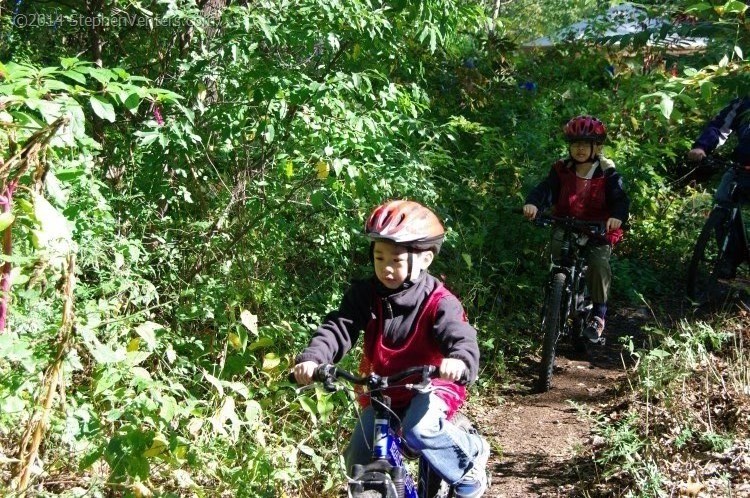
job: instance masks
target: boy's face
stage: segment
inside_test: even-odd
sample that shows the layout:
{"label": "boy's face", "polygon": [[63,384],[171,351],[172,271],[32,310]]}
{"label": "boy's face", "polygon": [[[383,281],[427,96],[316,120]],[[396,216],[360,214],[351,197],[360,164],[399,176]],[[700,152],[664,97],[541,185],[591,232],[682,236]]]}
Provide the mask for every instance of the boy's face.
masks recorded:
{"label": "boy's face", "polygon": [[584,141],[575,141],[570,143],[569,150],[572,159],[580,163],[587,162],[600,154],[603,146],[599,145],[592,141],[582,140]]}
{"label": "boy's face", "polygon": [[[408,263],[408,249],[404,247],[385,242],[379,241],[375,243],[373,252],[375,273],[379,281],[386,287],[390,289],[397,289],[406,281],[409,276]],[[412,279],[416,278],[422,270],[427,269],[432,261],[433,257],[432,251],[418,252],[413,254],[413,258]]]}

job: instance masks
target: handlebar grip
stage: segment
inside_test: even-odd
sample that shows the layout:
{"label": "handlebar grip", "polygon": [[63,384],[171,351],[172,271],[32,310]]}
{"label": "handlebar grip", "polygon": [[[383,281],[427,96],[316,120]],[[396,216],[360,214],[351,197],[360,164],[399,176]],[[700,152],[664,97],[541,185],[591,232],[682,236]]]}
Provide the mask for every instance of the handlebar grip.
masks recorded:
{"label": "handlebar grip", "polygon": [[[313,381],[324,382],[328,379],[335,377],[336,367],[333,365],[328,364],[324,364],[316,367],[312,376]],[[289,371],[287,375],[287,380],[293,384],[297,384],[296,378],[293,371]]]}

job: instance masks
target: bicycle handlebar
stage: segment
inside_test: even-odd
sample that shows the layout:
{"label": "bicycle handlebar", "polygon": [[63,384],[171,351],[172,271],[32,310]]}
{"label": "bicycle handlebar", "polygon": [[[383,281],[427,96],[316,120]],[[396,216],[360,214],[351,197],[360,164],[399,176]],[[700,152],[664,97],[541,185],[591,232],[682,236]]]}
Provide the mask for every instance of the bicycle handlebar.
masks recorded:
{"label": "bicycle handlebar", "polygon": [[710,154],[698,161],[692,161],[688,159],[686,163],[698,166],[704,166],[715,170],[728,169],[734,169],[735,171],[748,172],[748,167],[738,163],[732,159],[727,157]]}
{"label": "bicycle handlebar", "polygon": [[[389,387],[398,382],[414,375],[421,374],[421,384],[427,384],[430,379],[439,378],[439,368],[433,365],[426,365],[410,367],[402,371],[389,376],[381,376],[376,374],[372,374],[365,376],[360,376],[331,364],[322,364],[315,368],[313,375],[314,380],[322,383],[327,391],[333,392],[337,390],[334,382],[338,379],[343,379],[353,384],[362,385],[368,385],[371,389]],[[465,371],[458,383],[463,384],[468,384],[467,371]],[[288,377],[291,383],[297,383],[292,372]]]}
{"label": "bicycle handlebar", "polygon": [[439,377],[439,372],[438,368],[432,365],[417,366],[411,367],[390,376],[380,376],[376,374],[372,374],[362,377],[330,364],[325,364],[317,367],[313,376],[316,381],[322,382],[326,385],[330,382],[342,378],[354,384],[363,385],[368,385],[374,382],[382,387],[387,387],[406,378],[417,374],[421,374],[423,383],[431,379]]}
{"label": "bicycle handlebar", "polygon": [[[606,225],[606,221],[599,221],[583,220],[572,217],[562,217],[538,212],[536,216],[532,221],[538,226],[548,226],[551,224],[567,225],[572,229],[597,238],[603,238],[607,235]],[[623,223],[620,228],[624,230],[630,229],[629,223]],[[523,210],[519,208],[515,208],[511,211],[518,214],[523,214]]]}

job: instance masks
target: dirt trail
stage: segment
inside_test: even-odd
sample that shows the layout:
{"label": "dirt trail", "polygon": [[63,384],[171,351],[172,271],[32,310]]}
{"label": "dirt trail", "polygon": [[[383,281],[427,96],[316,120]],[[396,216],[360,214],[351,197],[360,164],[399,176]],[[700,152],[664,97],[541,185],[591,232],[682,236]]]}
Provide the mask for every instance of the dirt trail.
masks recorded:
{"label": "dirt trail", "polygon": [[489,395],[483,403],[470,408],[470,415],[494,448],[488,467],[492,474],[492,483],[485,497],[499,497],[582,496],[580,473],[596,472],[590,457],[585,454],[590,432],[589,424],[579,414],[579,409],[595,409],[597,405],[612,400],[615,387],[625,379],[625,372],[618,336],[639,336],[642,325],[649,320],[648,309],[621,308],[610,312],[606,333],[608,341],[606,346],[596,348],[588,354],[577,354],[568,345],[560,344],[550,392],[540,394],[534,393],[533,384],[538,366],[538,359],[533,359],[517,373],[518,384],[498,394],[494,403]]}

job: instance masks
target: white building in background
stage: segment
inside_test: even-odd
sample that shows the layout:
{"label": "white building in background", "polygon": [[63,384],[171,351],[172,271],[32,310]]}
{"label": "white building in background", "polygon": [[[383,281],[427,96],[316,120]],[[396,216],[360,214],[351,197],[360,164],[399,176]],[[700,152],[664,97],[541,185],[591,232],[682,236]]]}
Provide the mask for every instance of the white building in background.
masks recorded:
{"label": "white building in background", "polygon": [[[656,18],[650,18],[645,10],[631,3],[622,3],[609,9],[606,13],[593,18],[575,23],[560,30],[552,36],[539,38],[520,45],[525,49],[539,49],[550,48],[568,41],[598,40],[605,41],[614,37],[639,34],[648,31],[654,31],[673,24],[668,20]],[[646,46],[662,47],[669,53],[675,54],[696,52],[705,49],[708,42],[708,38],[701,38],[685,37],[674,34],[670,34],[665,38],[652,36],[646,42]]]}

